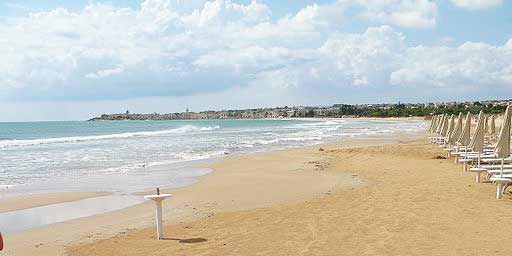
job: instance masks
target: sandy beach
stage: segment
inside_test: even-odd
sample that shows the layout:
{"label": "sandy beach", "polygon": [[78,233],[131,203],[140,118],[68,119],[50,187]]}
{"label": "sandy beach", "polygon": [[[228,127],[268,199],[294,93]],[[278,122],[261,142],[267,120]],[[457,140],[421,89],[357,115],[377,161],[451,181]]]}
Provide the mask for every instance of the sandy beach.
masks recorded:
{"label": "sandy beach", "polygon": [[391,1],[347,0],[297,1],[259,0],[145,0],[22,1],[0,0],[0,195],[0,256],[224,256],[455,255],[507,255],[512,249],[506,231],[512,228],[512,136],[512,69],[511,0],[395,0]]}
{"label": "sandy beach", "polygon": [[[298,203],[320,197],[327,193],[332,193],[332,188],[339,187],[349,189],[365,185],[360,179],[349,173],[328,172],[331,157],[323,151],[319,151],[320,145],[261,153],[227,157],[206,166],[215,170],[212,174],[199,177],[199,182],[191,186],[165,191],[175,196],[164,204],[164,214],[166,223],[183,223],[211,217],[220,212],[228,212],[276,206],[277,205]],[[78,242],[90,242],[112,237],[118,234],[151,227],[154,223],[152,202],[148,202],[117,211],[55,224],[9,235],[5,237],[8,246],[5,253],[15,255],[66,255],[65,248]],[[336,147],[347,148],[389,143],[398,140],[393,136],[386,138],[378,138],[348,141],[336,144]]]}
{"label": "sandy beach", "polygon": [[495,201],[493,184],[475,184],[473,175],[461,172],[460,167],[451,160],[437,158],[445,155],[440,149],[415,136],[398,136],[392,139],[372,139],[342,142],[334,144],[228,157],[209,165],[215,172],[202,177],[197,184],[179,189],[168,190],[175,196],[164,204],[165,240],[156,241],[153,223],[153,203],[146,203],[109,213],[56,224],[6,236],[7,248],[6,255],[353,255],[482,255],[495,254],[512,249],[506,236],[495,236],[496,232],[512,227],[510,195],[506,195],[505,200]]}

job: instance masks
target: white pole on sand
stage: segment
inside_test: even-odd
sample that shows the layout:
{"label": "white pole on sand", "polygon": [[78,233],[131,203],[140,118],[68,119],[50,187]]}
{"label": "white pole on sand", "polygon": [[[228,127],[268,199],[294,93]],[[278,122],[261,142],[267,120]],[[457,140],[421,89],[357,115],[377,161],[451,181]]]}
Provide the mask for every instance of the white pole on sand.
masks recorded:
{"label": "white pole on sand", "polygon": [[171,194],[160,194],[160,191],[158,187],[157,190],[157,194],[155,195],[150,195],[143,197],[154,201],[156,206],[156,217],[157,239],[160,240],[163,238],[163,234],[162,215],[162,201],[172,196]]}
{"label": "white pole on sand", "polygon": [[501,161],[501,166],[500,177],[502,178],[503,177],[504,165],[504,158],[502,158]]}
{"label": "white pole on sand", "polygon": [[[480,183],[481,172],[479,171],[477,171],[476,174],[476,183]],[[478,153],[477,168],[480,168],[481,158],[480,160],[481,155],[480,150]]]}
{"label": "white pole on sand", "polygon": [[468,162],[467,164],[468,158],[467,160],[468,154],[467,156],[468,152],[467,146],[465,146],[464,149],[465,150],[464,155],[463,171],[464,172],[468,171],[467,170]]}
{"label": "white pole on sand", "polygon": [[502,158],[501,161],[501,166],[500,177],[494,180],[497,184],[496,198],[499,199],[502,197],[503,193],[510,181],[510,179],[504,178],[503,179],[504,163],[504,158]]}
{"label": "white pole on sand", "polygon": [[454,154],[455,162],[453,162],[457,164],[458,162],[459,154],[458,156],[459,151],[459,147],[462,145],[456,145],[455,150],[455,156]]}

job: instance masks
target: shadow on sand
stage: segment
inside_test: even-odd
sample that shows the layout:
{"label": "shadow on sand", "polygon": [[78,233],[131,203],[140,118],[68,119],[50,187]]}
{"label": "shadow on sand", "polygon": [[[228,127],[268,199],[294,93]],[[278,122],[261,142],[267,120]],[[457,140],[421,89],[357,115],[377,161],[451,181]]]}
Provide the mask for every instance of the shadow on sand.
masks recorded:
{"label": "shadow on sand", "polygon": [[162,238],[162,240],[177,241],[180,243],[185,243],[189,244],[198,243],[202,243],[208,241],[208,239],[202,238],[191,238],[187,239],[173,238]]}

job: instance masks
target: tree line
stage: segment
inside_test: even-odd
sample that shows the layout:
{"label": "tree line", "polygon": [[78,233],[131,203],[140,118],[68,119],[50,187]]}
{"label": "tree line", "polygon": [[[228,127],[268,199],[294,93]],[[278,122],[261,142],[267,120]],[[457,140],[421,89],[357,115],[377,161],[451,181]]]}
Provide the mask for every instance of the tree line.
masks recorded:
{"label": "tree line", "polygon": [[507,106],[495,105],[484,105],[476,101],[471,107],[461,103],[451,107],[441,106],[436,108],[434,107],[426,107],[422,106],[408,107],[402,104],[395,105],[387,109],[372,107],[355,107],[351,105],[343,104],[338,104],[333,106],[339,109],[336,114],[334,111],[327,113],[327,116],[352,115],[356,116],[379,117],[398,117],[421,116],[426,116],[434,114],[457,114],[460,112],[467,113],[468,111],[473,114],[477,114],[482,110],[487,114],[496,114],[504,112]]}

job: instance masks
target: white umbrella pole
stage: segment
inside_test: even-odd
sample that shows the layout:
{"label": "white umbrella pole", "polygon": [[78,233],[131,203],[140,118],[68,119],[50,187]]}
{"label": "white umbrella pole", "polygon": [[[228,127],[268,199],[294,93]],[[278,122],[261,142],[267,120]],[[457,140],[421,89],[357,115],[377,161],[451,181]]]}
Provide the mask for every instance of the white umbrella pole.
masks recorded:
{"label": "white umbrella pole", "polygon": [[464,158],[463,171],[466,172],[467,170],[467,164],[468,166],[467,160],[468,154],[467,150],[467,146],[465,146],[464,149],[465,149],[464,154]]}
{"label": "white umbrella pole", "polygon": [[155,195],[149,195],[144,198],[149,199],[154,201],[155,202],[156,210],[156,219],[157,239],[159,240],[163,239],[163,235],[162,214],[162,201],[172,196],[169,194],[160,194],[160,192],[158,188],[157,189],[157,194]]}
{"label": "white umbrella pole", "polygon": [[500,177],[503,177],[504,167],[504,158],[502,158],[501,161],[501,170]]}
{"label": "white umbrella pole", "polygon": [[160,240],[163,238],[162,218],[162,201],[158,200],[159,201],[155,201],[156,209],[156,223],[157,239]]}
{"label": "white umbrella pole", "polygon": [[[476,183],[480,183],[480,178],[481,174],[479,170],[476,173]],[[477,163],[477,168],[480,168],[480,164],[481,154],[479,150],[478,154]]]}
{"label": "white umbrella pole", "polygon": [[[500,199],[503,193],[505,187],[505,183],[504,185],[503,180],[498,180],[497,183],[496,199]],[[503,178],[504,164],[504,158],[502,158],[501,161],[501,167],[500,178]]]}
{"label": "white umbrella pole", "polygon": [[458,158],[459,154],[458,156],[459,150],[460,145],[456,145],[455,152],[455,163],[458,163]]}

